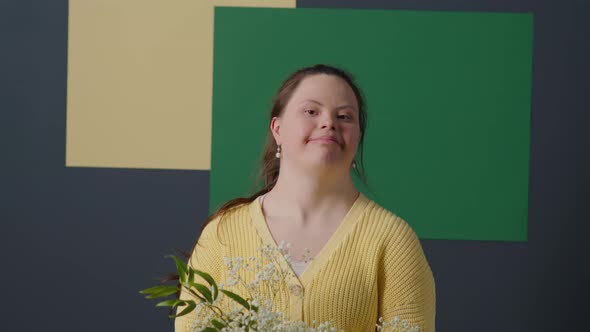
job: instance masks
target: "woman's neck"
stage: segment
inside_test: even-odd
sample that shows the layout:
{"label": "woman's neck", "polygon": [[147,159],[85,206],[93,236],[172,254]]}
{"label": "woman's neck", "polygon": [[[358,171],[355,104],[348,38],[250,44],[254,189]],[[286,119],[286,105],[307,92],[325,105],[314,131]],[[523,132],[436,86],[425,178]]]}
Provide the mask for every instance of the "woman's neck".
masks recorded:
{"label": "woman's neck", "polygon": [[338,212],[347,211],[357,198],[359,194],[355,187],[349,174],[338,177],[334,176],[330,177],[307,176],[299,174],[291,174],[287,171],[282,170],[276,184],[271,191],[266,194],[264,200],[265,208],[270,214],[283,217],[287,217],[297,224],[304,225],[313,220],[322,218]]}

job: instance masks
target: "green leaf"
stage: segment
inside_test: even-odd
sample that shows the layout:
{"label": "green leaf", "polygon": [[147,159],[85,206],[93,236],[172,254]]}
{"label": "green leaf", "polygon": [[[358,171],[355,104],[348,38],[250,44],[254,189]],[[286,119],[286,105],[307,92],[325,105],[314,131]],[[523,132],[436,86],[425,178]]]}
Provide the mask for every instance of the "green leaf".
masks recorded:
{"label": "green leaf", "polygon": [[201,302],[207,302],[207,300],[203,297],[197,293],[193,290],[189,288],[187,288],[190,293],[201,300]]}
{"label": "green leaf", "polygon": [[196,303],[193,301],[187,301],[186,300],[185,305],[188,306],[179,313],[175,315],[169,315],[170,318],[180,317],[189,313],[196,308]]}
{"label": "green leaf", "polygon": [[145,297],[147,299],[151,299],[169,296],[177,293],[178,289],[174,287],[169,288],[171,289],[162,290],[161,292],[155,293],[152,294]]}
{"label": "green leaf", "polygon": [[158,303],[157,305],[156,303],[156,307],[167,307],[165,306],[173,307],[177,306],[180,304],[186,303],[184,302],[186,301],[175,299],[169,299],[171,300],[166,300]]}
{"label": "green leaf", "polygon": [[202,271],[190,268],[190,270],[195,271],[193,272],[197,274],[200,276],[209,283],[210,286],[213,286],[213,300],[216,300],[218,296],[218,287],[216,283],[209,273],[207,273]]}
{"label": "green leaf", "polygon": [[240,304],[248,310],[252,309],[251,308],[248,302],[244,299],[238,295],[230,291],[222,289],[220,289],[220,291],[232,299]]}
{"label": "green leaf", "polygon": [[209,283],[210,286],[212,286],[216,284],[214,280],[211,276],[211,275],[205,272],[191,268],[192,271],[200,276]]}
{"label": "green leaf", "polygon": [[174,294],[178,292],[178,288],[174,286],[158,286],[153,288],[152,288],[149,293],[150,294],[145,297],[147,299],[151,299],[155,298],[168,296]]}
{"label": "green leaf", "polygon": [[164,287],[169,287],[164,285],[158,285],[160,286],[156,286],[145,289],[140,291],[139,293],[144,294],[148,294],[155,293],[159,291]]}
{"label": "green leaf", "polygon": [[199,293],[200,293],[205,297],[208,302],[212,304],[213,302],[211,291],[205,286],[201,284],[195,283],[191,283],[190,286],[196,288]]}
{"label": "green leaf", "polygon": [[187,264],[177,257],[173,255],[169,255],[165,257],[169,257],[171,258],[175,261],[177,270],[179,275],[179,279],[181,283],[186,281],[187,274],[188,270]]}
{"label": "green leaf", "polygon": [[217,320],[213,319],[212,321],[211,319],[211,324],[215,326],[215,328],[219,330],[220,330],[227,326],[226,325],[222,323]]}
{"label": "green leaf", "polygon": [[213,299],[214,301],[217,300],[218,296],[218,288],[216,284],[214,284],[213,287]]}
{"label": "green leaf", "polygon": [[188,282],[190,283],[194,282],[194,276],[195,272],[193,268],[188,267]]}

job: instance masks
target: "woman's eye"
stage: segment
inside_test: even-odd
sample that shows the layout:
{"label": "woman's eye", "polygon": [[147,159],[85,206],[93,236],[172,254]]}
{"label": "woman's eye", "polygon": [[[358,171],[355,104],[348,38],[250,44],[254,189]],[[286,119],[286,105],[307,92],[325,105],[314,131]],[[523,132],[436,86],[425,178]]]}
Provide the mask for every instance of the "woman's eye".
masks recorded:
{"label": "woman's eye", "polygon": [[315,110],[311,109],[307,109],[309,110],[305,110],[306,113],[314,115],[312,114],[315,114]]}
{"label": "woman's eye", "polygon": [[351,119],[351,116],[344,114],[346,115],[339,115],[339,118],[344,119]]}

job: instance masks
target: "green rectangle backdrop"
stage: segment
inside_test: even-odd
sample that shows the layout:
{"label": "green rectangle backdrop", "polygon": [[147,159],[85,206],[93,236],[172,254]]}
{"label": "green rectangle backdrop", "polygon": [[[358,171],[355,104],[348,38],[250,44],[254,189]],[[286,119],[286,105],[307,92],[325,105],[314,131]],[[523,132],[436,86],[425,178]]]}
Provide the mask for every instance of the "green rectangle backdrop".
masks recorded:
{"label": "green rectangle backdrop", "polygon": [[353,73],[366,96],[368,107],[368,122],[365,145],[365,159],[369,188],[364,188],[357,180],[357,186],[368,196],[407,221],[422,239],[443,239],[527,241],[527,231],[533,19],[531,14],[463,12],[400,11],[337,9],[286,9],[217,7],[215,11],[212,162],[210,184],[210,210],[214,210],[227,200],[250,193],[268,126],[271,98],[287,75],[299,67],[320,63],[341,66]]}

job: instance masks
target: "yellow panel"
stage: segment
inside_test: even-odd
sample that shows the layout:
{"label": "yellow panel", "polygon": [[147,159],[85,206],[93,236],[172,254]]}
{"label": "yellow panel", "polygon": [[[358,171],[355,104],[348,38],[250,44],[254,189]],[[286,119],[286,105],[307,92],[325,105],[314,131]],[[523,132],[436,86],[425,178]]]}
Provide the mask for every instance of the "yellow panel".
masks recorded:
{"label": "yellow panel", "polygon": [[295,7],[295,0],[224,0],[214,1],[192,0],[107,0],[95,1],[69,0],[69,25],[66,166],[209,170],[211,150],[211,118],[213,47],[213,24],[214,6]]}

